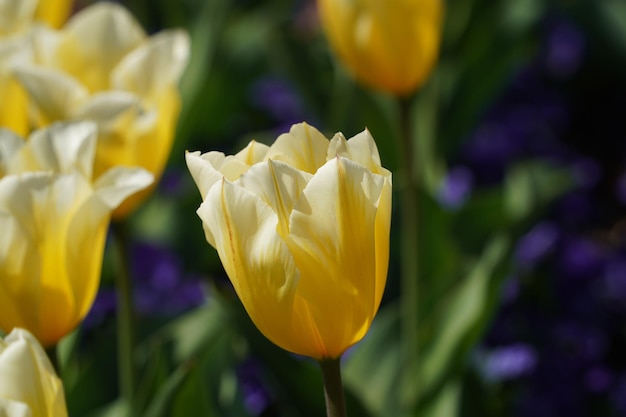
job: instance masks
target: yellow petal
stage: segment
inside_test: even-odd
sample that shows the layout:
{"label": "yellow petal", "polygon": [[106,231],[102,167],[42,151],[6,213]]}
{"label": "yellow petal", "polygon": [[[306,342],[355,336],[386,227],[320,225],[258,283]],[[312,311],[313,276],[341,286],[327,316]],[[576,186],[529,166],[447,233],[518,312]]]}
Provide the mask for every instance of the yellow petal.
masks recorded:
{"label": "yellow petal", "polygon": [[270,148],[266,156],[266,159],[278,160],[291,165],[299,170],[308,172],[312,174],[326,162],[326,158],[329,141],[326,137],[319,132],[316,128],[305,123],[300,123],[292,126],[289,133],[281,134]]}
{"label": "yellow petal", "polygon": [[9,167],[15,160],[17,154],[24,144],[24,140],[13,132],[11,130],[0,128],[0,178],[7,174],[11,168]]}
{"label": "yellow petal", "polygon": [[306,172],[300,171],[287,164],[277,161],[268,160],[266,163],[260,163],[253,166],[238,179],[237,184],[259,196],[265,203],[269,205],[276,214],[279,220],[278,233],[284,238],[289,234],[289,218],[294,205],[303,190],[312,176]]}
{"label": "yellow petal", "polygon": [[67,20],[72,10],[73,0],[39,0],[37,9],[35,15],[35,19],[43,21],[52,27],[57,28],[61,27]]}
{"label": "yellow petal", "polygon": [[225,269],[248,314],[262,333],[279,346],[292,351],[294,346],[299,346],[298,335],[290,321],[294,290],[298,280],[298,273],[285,244],[276,231],[278,219],[276,215],[268,205],[255,194],[224,179],[211,188],[204,203],[198,208],[198,213],[208,234],[213,237],[211,244],[215,246]]}
{"label": "yellow petal", "polygon": [[[0,402],[0,415],[14,417],[20,416],[43,417],[67,417],[63,387],[44,351],[34,336],[22,329],[15,329],[6,337],[4,341],[0,340],[0,398],[4,401]],[[7,415],[2,413],[9,410]]]}
{"label": "yellow petal", "polygon": [[241,175],[249,169],[248,158],[233,156],[227,156],[220,152],[214,151],[202,154],[199,151],[186,153],[186,162],[189,170],[199,190],[203,200],[212,186],[224,177],[231,181],[238,179]]}
{"label": "yellow petal", "polygon": [[4,1],[0,2],[0,35],[6,35],[14,33],[25,28],[32,21],[37,4],[37,0],[21,0],[17,1]]}
{"label": "yellow petal", "polygon": [[331,140],[329,146],[327,159],[329,160],[337,156],[344,157],[364,166],[374,173],[387,176],[390,175],[389,171],[382,167],[377,147],[373,138],[367,129],[362,132],[354,136],[347,141],[342,133],[337,133]]}
{"label": "yellow petal", "polygon": [[40,126],[46,125],[53,122],[67,119],[71,117],[72,113],[88,96],[88,92],[78,81],[67,75],[57,71],[45,68],[21,66],[15,70],[15,75],[18,80],[26,90],[33,103],[37,108],[39,120],[36,122]]}
{"label": "yellow petal", "polygon": [[70,173],[75,170],[87,179],[91,179],[97,136],[97,132],[95,124],[88,122],[78,122],[76,123],[56,123],[45,129],[41,129],[32,133],[19,155],[14,159],[14,163],[20,163],[21,167],[15,167],[11,173],[31,171],[52,171],[60,173]]}
{"label": "yellow petal", "polygon": [[112,73],[112,87],[132,92],[145,99],[152,100],[165,88],[177,84],[180,79],[189,59],[190,39],[186,32],[182,30],[167,30],[153,36],[133,51],[125,56]]}
{"label": "yellow petal", "polygon": [[145,32],[130,13],[123,7],[117,4],[109,2],[98,2],[82,10],[73,16],[66,24],[63,31],[64,35],[55,55],[55,66],[68,73],[79,80],[92,92],[108,89],[110,85],[110,74],[113,69],[123,57],[143,42],[145,38]]}
{"label": "yellow petal", "polygon": [[377,250],[389,250],[376,243],[376,234],[378,205],[386,183],[385,177],[371,173],[365,168],[346,159],[339,157],[330,161],[316,173],[302,193],[291,215],[290,232],[287,242],[301,276],[296,295],[300,297],[300,305],[296,310],[302,317],[304,333],[320,334],[316,351],[307,354],[316,358],[336,358],[352,345],[360,340],[368,329],[380,302],[378,286],[386,281],[386,266],[376,264],[385,257],[376,255]]}

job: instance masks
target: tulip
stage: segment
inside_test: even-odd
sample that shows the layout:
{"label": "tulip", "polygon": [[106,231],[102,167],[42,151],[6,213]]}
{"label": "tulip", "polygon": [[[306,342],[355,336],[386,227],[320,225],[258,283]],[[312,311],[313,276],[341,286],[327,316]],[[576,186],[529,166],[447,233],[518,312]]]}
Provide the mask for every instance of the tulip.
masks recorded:
{"label": "tulip", "polygon": [[352,75],[359,81],[369,86],[396,95],[408,95],[422,85],[432,70],[438,54],[443,9],[442,0],[390,0],[384,1],[362,0],[319,0],[318,5],[321,22],[333,50]]}
{"label": "tulip", "polygon": [[13,417],[67,417],[67,412],[62,382],[57,376],[46,354],[37,340],[26,330],[17,328],[13,330],[3,341],[0,337],[0,416]]}
{"label": "tulip", "polygon": [[56,124],[47,129],[35,131],[26,142],[5,129],[0,131],[0,243],[0,329],[7,332],[16,327],[28,329],[46,346],[53,345],[72,330],[87,314],[94,300],[98,288],[106,235],[111,213],[129,195],[148,186],[154,177],[143,169],[118,167],[107,171],[92,183],[92,167],[97,135],[95,124],[88,122],[71,124]]}
{"label": "tulip", "polygon": [[281,135],[271,147],[253,142],[233,157],[218,152],[186,153],[187,164],[204,200],[197,212],[202,221],[208,243],[216,249],[235,290],[252,320],[262,333],[274,343],[289,351],[321,360],[336,358],[365,335],[378,309],[386,281],[388,263],[391,202],[391,173],[381,166],[378,151],[373,139],[367,130],[348,140],[339,132],[329,141],[312,126],[302,123],[293,126],[289,133]]}
{"label": "tulip", "polygon": [[[99,132],[94,171],[95,179],[114,166],[140,167],[149,171],[158,179],[162,173],[172,146],[181,102],[177,84],[187,63],[190,48],[188,35],[183,30],[166,30],[149,38],[127,9],[113,3],[101,2],[86,8],[74,15],[60,31],[40,27],[34,36],[36,65],[20,65],[15,70],[15,75],[27,92],[33,106],[33,123],[40,127],[62,120],[90,120],[97,123]],[[127,200],[113,213],[116,219],[126,218],[149,194],[151,189],[147,189]]]}

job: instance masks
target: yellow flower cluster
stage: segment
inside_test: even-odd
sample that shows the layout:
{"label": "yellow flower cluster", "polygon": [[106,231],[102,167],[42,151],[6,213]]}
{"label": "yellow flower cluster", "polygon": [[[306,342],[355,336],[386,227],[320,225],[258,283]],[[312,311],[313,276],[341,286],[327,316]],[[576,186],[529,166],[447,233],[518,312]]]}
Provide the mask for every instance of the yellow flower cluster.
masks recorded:
{"label": "yellow flower cluster", "polygon": [[[9,37],[0,42],[0,76],[0,100],[12,103],[0,117],[0,124],[24,135],[32,129],[46,126],[56,121],[91,120],[99,126],[94,171],[95,179],[113,166],[141,167],[151,172],[158,180],[169,156],[174,137],[180,106],[178,83],[187,64],[190,48],[188,35],[183,30],[167,30],[149,37],[130,13],[123,7],[114,3],[99,2],[78,12],[59,30],[42,25],[25,25],[18,37]],[[115,211],[114,218],[126,218],[151,192],[147,189],[129,199]],[[22,22],[25,13],[18,0],[7,0],[13,14],[6,21]],[[37,3],[32,0],[27,0],[24,4]],[[27,15],[32,19],[32,10]]]}

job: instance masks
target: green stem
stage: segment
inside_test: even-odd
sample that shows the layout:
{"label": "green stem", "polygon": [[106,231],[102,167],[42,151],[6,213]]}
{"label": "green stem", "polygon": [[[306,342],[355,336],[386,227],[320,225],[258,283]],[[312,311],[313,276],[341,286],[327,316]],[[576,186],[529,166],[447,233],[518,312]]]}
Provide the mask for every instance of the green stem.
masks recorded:
{"label": "green stem", "polygon": [[345,417],[347,416],[346,412],[344,394],[341,375],[340,362],[340,358],[319,361],[320,367],[322,372],[324,385],[324,391],[326,403],[326,409],[327,417]]}
{"label": "green stem", "polygon": [[133,355],[134,341],[134,314],[132,285],[130,273],[130,262],[128,248],[128,235],[126,225],[123,221],[112,223],[112,228],[115,239],[116,257],[116,267],[115,280],[117,295],[118,364],[120,393],[127,403],[130,416],[136,415],[135,405],[135,375]]}
{"label": "green stem", "polygon": [[[418,219],[419,211],[419,176],[414,162],[413,127],[411,115],[411,98],[399,98],[401,131],[400,136],[400,158],[402,164],[400,169],[403,188],[401,196],[401,327],[403,346],[403,361],[405,372],[404,385],[410,382],[414,387],[415,370],[417,365],[419,349],[418,332],[419,262],[419,248],[418,231],[419,223]],[[404,400],[399,402],[404,409]]]}

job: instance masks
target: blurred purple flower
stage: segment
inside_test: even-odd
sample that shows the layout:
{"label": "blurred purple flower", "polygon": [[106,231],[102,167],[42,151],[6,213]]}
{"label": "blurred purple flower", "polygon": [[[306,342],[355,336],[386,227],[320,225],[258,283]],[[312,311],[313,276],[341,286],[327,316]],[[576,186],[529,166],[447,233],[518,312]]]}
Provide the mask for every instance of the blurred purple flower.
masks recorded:
{"label": "blurred purple flower", "polygon": [[515,256],[517,263],[524,267],[532,267],[540,261],[554,248],[559,236],[559,231],[555,224],[548,222],[541,222],[536,225],[525,235],[519,241],[515,250]]}
{"label": "blurred purple flower", "polygon": [[300,98],[296,93],[292,85],[283,79],[266,77],[260,79],[254,84],[250,93],[252,104],[258,108],[267,112],[269,116],[276,120],[281,125],[285,125],[289,126],[304,119],[304,107]]}
{"label": "blurred purple flower", "polygon": [[465,203],[471,192],[473,184],[473,176],[471,172],[468,168],[461,166],[450,169],[445,178],[442,185],[437,192],[437,199],[443,207],[453,210],[460,208]]}
{"label": "blurred purple flower", "polygon": [[513,380],[532,373],[537,363],[537,356],[535,350],[529,345],[522,343],[518,343],[512,345],[504,346],[494,349],[487,353],[481,362],[480,367],[482,374],[487,381],[494,382]]}
{"label": "blurred purple flower", "polygon": [[585,44],[585,39],[581,31],[571,23],[560,21],[549,28],[549,33],[546,40],[545,51],[545,61],[548,72],[558,78],[565,78],[574,74],[580,66],[584,54]]}
{"label": "blurred purple flower", "polygon": [[135,244],[132,250],[132,275],[135,281],[134,286],[135,303],[138,313],[147,315],[154,314],[175,314],[204,303],[204,294],[200,280],[184,277],[180,263],[173,253],[164,248],[149,244]]}
{"label": "blurred purple flower", "polygon": [[[180,263],[173,253],[162,247],[144,243],[140,243],[133,246],[131,253],[132,272],[135,309],[139,315],[175,315],[202,304],[205,300],[204,290],[200,278],[184,276]],[[100,288],[92,307],[83,324],[87,328],[94,327],[104,320],[107,316],[115,314],[117,306],[116,294],[114,288]]]}
{"label": "blurred purple flower", "polygon": [[264,412],[272,401],[271,393],[267,390],[261,375],[261,368],[258,362],[252,359],[247,359],[236,368],[237,377],[244,396],[244,403],[248,412],[255,416],[257,416]]}
{"label": "blurred purple flower", "polygon": [[564,244],[561,247],[561,251],[559,259],[559,268],[564,277],[571,279],[593,279],[602,269],[605,256],[601,248],[597,243],[585,238],[577,237],[572,237],[564,240]]}
{"label": "blurred purple flower", "polygon": [[612,382],[612,375],[610,371],[606,368],[602,366],[595,366],[588,370],[585,376],[585,384],[588,390],[594,393],[598,393],[606,391],[610,386]]}

